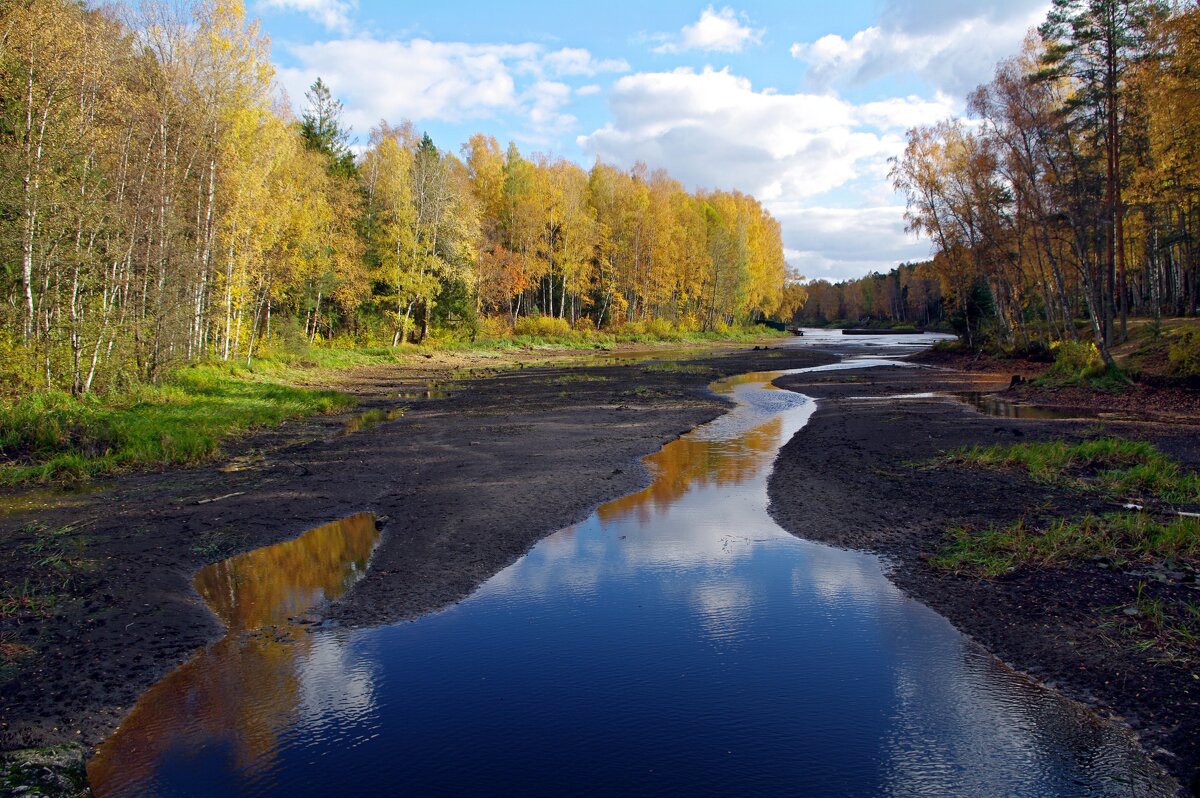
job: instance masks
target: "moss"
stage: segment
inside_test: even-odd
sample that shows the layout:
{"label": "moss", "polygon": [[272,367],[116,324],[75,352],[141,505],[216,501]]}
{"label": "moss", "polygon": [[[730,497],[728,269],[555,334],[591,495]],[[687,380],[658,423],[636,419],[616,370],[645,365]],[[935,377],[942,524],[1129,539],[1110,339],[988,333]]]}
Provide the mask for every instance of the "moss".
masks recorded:
{"label": "moss", "polygon": [[48,798],[86,798],[92,795],[87,779],[83,746],[68,744],[54,747],[21,750],[0,753],[0,794],[11,795],[39,795]]}

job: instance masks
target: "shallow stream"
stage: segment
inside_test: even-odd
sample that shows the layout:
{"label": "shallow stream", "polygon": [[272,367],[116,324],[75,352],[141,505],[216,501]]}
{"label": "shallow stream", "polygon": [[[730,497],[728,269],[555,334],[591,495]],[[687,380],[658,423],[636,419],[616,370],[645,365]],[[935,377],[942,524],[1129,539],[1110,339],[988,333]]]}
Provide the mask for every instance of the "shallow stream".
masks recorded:
{"label": "shallow stream", "polygon": [[[346,589],[362,571],[377,536],[369,515],[209,567],[197,577],[198,590],[230,627],[229,635],[153,687],[89,766],[99,798],[126,796],[528,795],[1089,796],[1172,795],[1172,789],[1124,731],[1008,670],[937,614],[892,586],[878,557],[807,542],[780,529],[767,514],[767,478],[777,452],[810,418],[814,402],[769,384],[783,372],[762,372],[720,380],[713,390],[736,401],[736,409],[667,446],[645,461],[655,480],[646,490],[602,505],[583,523],[551,535],[461,603],[415,621],[362,631],[319,626],[304,618],[305,609]],[[859,359],[822,370],[885,362]]]}

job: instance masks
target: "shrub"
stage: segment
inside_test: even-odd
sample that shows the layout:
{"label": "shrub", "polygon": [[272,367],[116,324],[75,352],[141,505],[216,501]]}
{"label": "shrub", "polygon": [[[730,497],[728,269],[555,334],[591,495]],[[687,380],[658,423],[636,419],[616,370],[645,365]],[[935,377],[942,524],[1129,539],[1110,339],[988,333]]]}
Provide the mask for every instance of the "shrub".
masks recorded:
{"label": "shrub", "polygon": [[570,323],[565,319],[548,316],[526,316],[518,320],[515,326],[516,335],[544,338],[564,337],[569,336],[571,332]]}
{"label": "shrub", "polygon": [[1200,375],[1200,330],[1192,329],[1183,332],[1170,346],[1168,352],[1168,358],[1169,368],[1172,373],[1182,376],[1195,376]]}
{"label": "shrub", "polygon": [[504,314],[499,316],[485,316],[480,321],[480,336],[485,339],[492,339],[505,338],[512,335],[513,329],[508,317]]}
{"label": "shrub", "polygon": [[1108,370],[1094,343],[1075,341],[1064,341],[1053,345],[1054,361],[1049,374],[1060,377],[1079,378],[1098,377]]}

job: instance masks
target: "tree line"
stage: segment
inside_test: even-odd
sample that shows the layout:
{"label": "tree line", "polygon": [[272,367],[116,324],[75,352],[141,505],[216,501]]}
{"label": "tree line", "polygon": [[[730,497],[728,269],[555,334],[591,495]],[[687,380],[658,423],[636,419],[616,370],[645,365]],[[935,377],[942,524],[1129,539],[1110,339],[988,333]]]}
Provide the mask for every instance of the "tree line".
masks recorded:
{"label": "tree line", "polygon": [[796,322],[820,325],[841,322],[859,322],[876,321],[899,325],[927,326],[940,324],[947,320],[940,283],[927,264],[904,263],[885,274],[874,272],[863,277],[832,283],[826,280],[815,280],[805,284],[806,302],[793,314]]}
{"label": "tree line", "polygon": [[1075,318],[1089,319],[1092,338],[1105,361],[1111,364],[1110,347],[1126,338],[1129,316],[1196,315],[1200,299],[1200,7],[1194,1],[1173,5],[1145,0],[1055,0],[1044,24],[1028,37],[1021,53],[999,64],[992,80],[969,96],[970,117],[909,130],[905,152],[891,163],[893,184],[906,195],[909,227],[933,240],[935,254],[924,273],[936,277],[948,310],[960,319],[969,338],[976,341],[985,322],[1002,343],[1020,345],[1033,338],[1076,339]]}
{"label": "tree line", "polygon": [[274,82],[267,40],[237,0],[143,1],[131,7],[96,6],[62,0],[16,0],[0,5],[0,281],[0,365],[7,380],[30,389],[53,387],[80,393],[161,377],[172,365],[208,359],[247,360],[279,342],[381,345],[421,342],[437,331],[472,336],[482,324],[502,328],[532,316],[558,319],[555,328],[598,329],[659,320],[705,331],[772,313],[789,314],[803,293],[786,278],[779,225],[754,198],[735,192],[688,191],[663,171],[623,170],[598,162],[591,170],[545,155],[528,156],[485,135],[475,135],[456,153],[441,149],[407,122],[377,124],[363,148],[353,148],[340,104],[320,79],[310,88],[298,120]]}

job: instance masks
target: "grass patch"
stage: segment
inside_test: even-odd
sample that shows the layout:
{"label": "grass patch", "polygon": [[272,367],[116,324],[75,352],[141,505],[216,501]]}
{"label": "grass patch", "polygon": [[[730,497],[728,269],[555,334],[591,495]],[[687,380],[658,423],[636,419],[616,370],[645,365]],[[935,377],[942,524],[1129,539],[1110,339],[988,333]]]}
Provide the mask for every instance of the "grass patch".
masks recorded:
{"label": "grass patch", "polygon": [[1168,504],[1200,504],[1200,475],[1186,471],[1174,460],[1149,443],[1112,437],[1102,437],[1078,442],[1056,441],[975,447],[950,453],[951,462],[985,468],[1015,468],[1024,471],[1039,482],[1089,490],[1099,490],[1115,498],[1136,498]]}
{"label": "grass patch", "polygon": [[565,374],[552,378],[549,383],[559,385],[577,383],[589,383],[606,382],[610,379],[604,375],[580,374]]}
{"label": "grass patch", "polygon": [[991,526],[978,531],[959,526],[948,531],[949,544],[930,562],[936,567],[956,573],[992,578],[1026,565],[1060,567],[1101,557],[1117,565],[1166,560],[1194,560],[1200,557],[1200,520],[1193,518],[1158,519],[1146,513],[1120,512],[1100,515],[1089,514],[1079,519],[1060,519],[1043,528],[1032,527],[1023,521],[1003,526]]}
{"label": "grass patch", "polygon": [[1134,647],[1141,652],[1154,653],[1154,661],[1191,665],[1200,660],[1200,603],[1151,596],[1142,581],[1138,586],[1135,599],[1128,604],[1112,608],[1115,620],[1108,624],[1130,638]]}
{"label": "grass patch", "polygon": [[644,367],[644,371],[653,372],[673,373],[686,374],[707,374],[714,370],[709,366],[698,364],[668,362],[650,363]]}
{"label": "grass patch", "polygon": [[178,370],[160,386],[143,386],[122,395],[72,397],[59,391],[36,394],[0,409],[0,484],[80,479],[146,465],[194,464],[212,458],[222,440],[256,427],[274,425],[288,419],[341,410],[354,404],[353,398],[333,391],[313,390],[284,383],[284,379],[296,379],[300,368],[345,368],[365,361],[378,362],[370,353],[323,352],[316,354],[307,367],[272,359],[247,367],[231,364],[206,364]]}

